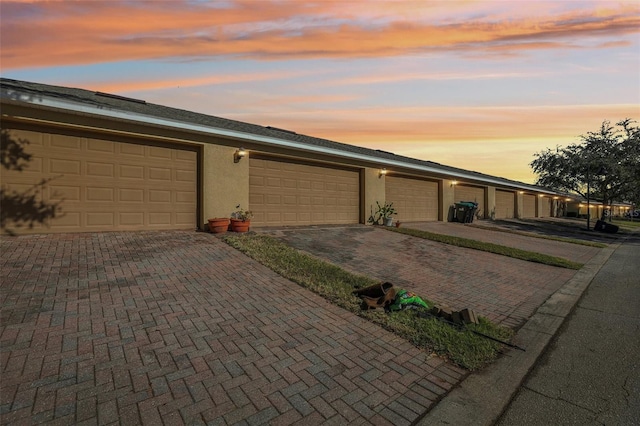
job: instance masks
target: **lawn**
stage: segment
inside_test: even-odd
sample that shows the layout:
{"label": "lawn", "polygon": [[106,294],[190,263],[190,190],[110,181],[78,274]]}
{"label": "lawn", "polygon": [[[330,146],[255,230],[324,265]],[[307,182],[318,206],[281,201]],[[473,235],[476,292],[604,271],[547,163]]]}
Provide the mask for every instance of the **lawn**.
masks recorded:
{"label": "lawn", "polygon": [[[474,333],[473,330],[507,342],[513,335],[512,330],[494,324],[482,317],[478,325],[468,325],[462,330],[436,318],[420,316],[413,310],[385,313],[382,309],[370,310],[362,310],[360,299],[352,294],[353,290],[380,283],[372,278],[347,272],[339,267],[288,246],[274,237],[259,234],[250,233],[246,234],[230,234],[223,237],[223,241],[271,269],[282,276],[316,293],[338,306],[377,324],[411,342],[418,347],[434,352],[469,370],[477,370],[490,363],[497,358],[503,345]],[[432,307],[432,301],[424,300]]]}

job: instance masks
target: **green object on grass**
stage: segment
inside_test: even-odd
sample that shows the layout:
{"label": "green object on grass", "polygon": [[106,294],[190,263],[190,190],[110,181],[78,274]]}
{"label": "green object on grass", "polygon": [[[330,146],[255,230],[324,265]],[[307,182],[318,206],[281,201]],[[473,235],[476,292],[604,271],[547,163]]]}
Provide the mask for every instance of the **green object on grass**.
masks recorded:
{"label": "green object on grass", "polygon": [[425,301],[415,294],[403,289],[399,289],[397,293],[393,303],[387,308],[392,311],[398,311],[408,309],[417,309],[422,308],[429,309],[429,307]]}

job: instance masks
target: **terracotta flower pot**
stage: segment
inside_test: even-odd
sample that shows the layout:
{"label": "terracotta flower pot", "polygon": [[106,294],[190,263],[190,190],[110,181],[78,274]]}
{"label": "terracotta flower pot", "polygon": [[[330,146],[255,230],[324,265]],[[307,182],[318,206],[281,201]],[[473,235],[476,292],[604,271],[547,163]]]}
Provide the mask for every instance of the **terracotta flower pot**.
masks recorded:
{"label": "terracotta flower pot", "polygon": [[249,230],[250,226],[250,220],[247,220],[243,221],[240,219],[233,219],[232,217],[231,222],[231,230],[234,232],[246,232]]}
{"label": "terracotta flower pot", "polygon": [[223,233],[227,231],[229,226],[229,219],[227,218],[211,218],[213,219],[208,219],[209,229],[210,232],[215,233]]}

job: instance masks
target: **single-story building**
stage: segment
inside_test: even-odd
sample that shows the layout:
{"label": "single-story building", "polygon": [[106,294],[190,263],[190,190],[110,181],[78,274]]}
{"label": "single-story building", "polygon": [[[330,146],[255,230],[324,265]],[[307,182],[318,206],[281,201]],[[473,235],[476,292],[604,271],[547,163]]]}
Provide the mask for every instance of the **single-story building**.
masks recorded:
{"label": "single-story building", "polygon": [[209,217],[229,217],[238,205],[253,211],[252,227],[365,223],[376,203],[393,202],[401,222],[447,220],[455,202],[472,201],[478,204],[478,218],[520,218],[558,216],[566,212],[566,196],[545,188],[440,164],[299,134],[288,130],[246,123],[168,107],[106,93],[1,78],[0,106],[3,144],[17,141],[31,157],[21,159],[25,167],[3,167],[1,174],[3,191],[27,192],[39,187],[37,200],[59,207],[59,214],[30,229],[25,227],[12,229],[17,233],[31,233],[171,229],[204,229]]}

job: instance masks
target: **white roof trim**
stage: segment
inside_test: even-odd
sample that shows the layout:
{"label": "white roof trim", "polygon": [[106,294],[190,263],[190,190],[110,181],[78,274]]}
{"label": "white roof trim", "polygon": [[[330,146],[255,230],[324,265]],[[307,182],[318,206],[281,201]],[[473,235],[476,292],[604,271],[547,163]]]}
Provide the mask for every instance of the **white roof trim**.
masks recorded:
{"label": "white roof trim", "polygon": [[112,118],[168,127],[197,132],[241,140],[251,141],[269,145],[322,154],[377,163],[382,167],[396,166],[412,170],[448,175],[456,179],[465,179],[492,184],[502,187],[510,187],[521,190],[531,191],[553,195],[558,193],[525,184],[509,184],[496,179],[486,178],[463,173],[453,174],[449,171],[423,165],[412,164],[390,159],[386,159],[335,149],[310,145],[302,145],[296,142],[276,138],[237,131],[167,119],[159,118],[142,114],[102,108],[95,106],[89,106],[81,103],[40,96],[34,99],[26,96],[20,98],[19,102],[23,102],[40,105],[46,107],[88,114],[104,116]]}

